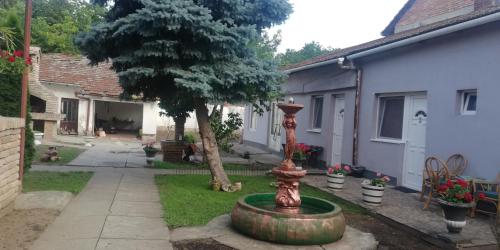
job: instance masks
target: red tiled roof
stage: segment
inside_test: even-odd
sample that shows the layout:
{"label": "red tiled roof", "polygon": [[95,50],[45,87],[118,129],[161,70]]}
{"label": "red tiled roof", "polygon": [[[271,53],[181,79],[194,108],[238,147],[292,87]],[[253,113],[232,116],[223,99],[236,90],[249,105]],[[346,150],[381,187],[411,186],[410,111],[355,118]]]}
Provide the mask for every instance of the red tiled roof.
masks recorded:
{"label": "red tiled roof", "polygon": [[53,53],[55,54],[42,54],[40,64],[40,70],[39,77],[41,82],[78,85],[87,95],[117,97],[122,93],[122,89],[119,84],[116,72],[110,69],[112,63],[101,63],[97,66],[90,66],[88,59],[81,56],[73,55],[59,54]]}
{"label": "red tiled roof", "polygon": [[429,32],[447,27],[453,25],[468,21],[492,14],[500,12],[500,6],[477,11],[464,15],[449,19],[406,31],[401,32],[365,43],[343,49],[335,50],[334,52],[316,57],[302,62],[284,67],[283,70],[289,70],[330,60],[347,56],[359,52],[367,50],[409,38]]}

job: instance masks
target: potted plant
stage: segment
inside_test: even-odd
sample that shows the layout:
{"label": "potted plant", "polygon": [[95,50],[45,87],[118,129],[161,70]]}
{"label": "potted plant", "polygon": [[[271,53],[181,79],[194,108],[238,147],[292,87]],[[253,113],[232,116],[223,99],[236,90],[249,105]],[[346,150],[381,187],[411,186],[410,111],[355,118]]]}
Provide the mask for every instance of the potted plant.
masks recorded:
{"label": "potted plant", "polygon": [[350,167],[346,165],[342,168],[340,164],[336,164],[335,166],[331,167],[328,168],[327,175],[327,186],[332,189],[338,191],[342,189],[344,185],[345,180],[345,176],[349,173],[350,169]]}
{"label": "potted plant", "polygon": [[460,233],[462,229],[466,224],[465,218],[469,209],[473,207],[474,205],[473,197],[469,189],[469,184],[465,180],[459,179],[449,179],[445,183],[440,185],[438,191],[439,197],[437,200],[443,210],[445,218],[445,222],[448,230],[451,233]]}
{"label": "potted plant", "polygon": [[298,143],[295,148],[295,152],[293,154],[292,159],[298,168],[302,168],[303,167],[303,163],[308,160],[308,154],[310,154],[311,147],[303,143]]}
{"label": "potted plant", "polygon": [[377,178],[376,178],[369,180],[365,180],[361,183],[362,187],[362,189],[363,201],[368,205],[377,206],[381,205],[384,192],[386,183],[390,181],[390,177],[386,176],[382,176],[382,174],[381,173],[377,173]]}
{"label": "potted plant", "polygon": [[159,151],[158,149],[153,147],[154,143],[150,142],[151,143],[146,143],[144,148],[143,149],[146,154],[146,161],[149,167],[150,166],[151,166],[155,158],[155,156]]}

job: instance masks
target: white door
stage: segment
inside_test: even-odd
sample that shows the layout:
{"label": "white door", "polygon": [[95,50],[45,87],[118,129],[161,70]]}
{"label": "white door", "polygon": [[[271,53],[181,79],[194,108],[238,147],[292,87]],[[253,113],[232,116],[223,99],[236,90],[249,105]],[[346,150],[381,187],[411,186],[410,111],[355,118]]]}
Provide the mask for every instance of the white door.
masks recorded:
{"label": "white door", "polygon": [[342,97],[335,97],[334,112],[333,131],[333,135],[332,158],[332,163],[333,165],[342,163],[341,155],[342,155],[343,130],[344,123],[344,119],[345,99]]}
{"label": "white door", "polygon": [[420,191],[423,176],[422,176],[424,167],[425,155],[426,132],[427,110],[427,101],[426,96],[419,95],[417,96],[408,96],[407,99],[409,101],[408,108],[408,112],[406,116],[407,124],[405,157],[404,157],[403,182],[403,186]]}
{"label": "white door", "polygon": [[272,103],[271,111],[270,128],[268,142],[268,146],[271,150],[280,152],[281,148],[281,133],[282,129],[283,129],[281,124],[283,119],[283,112],[278,108],[277,103]]}

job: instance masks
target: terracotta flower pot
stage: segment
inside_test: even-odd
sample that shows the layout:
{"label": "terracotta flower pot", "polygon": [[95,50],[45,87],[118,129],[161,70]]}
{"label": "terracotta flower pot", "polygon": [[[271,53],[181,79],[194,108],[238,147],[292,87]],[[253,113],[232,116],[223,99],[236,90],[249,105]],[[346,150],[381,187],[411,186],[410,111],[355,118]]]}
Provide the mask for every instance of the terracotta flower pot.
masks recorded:
{"label": "terracotta flower pot", "polygon": [[338,191],[342,190],[344,185],[345,179],[345,175],[341,174],[327,174],[327,179],[328,185],[327,183],[328,188]]}
{"label": "terracotta flower pot", "polygon": [[470,208],[472,208],[475,204],[474,202],[466,203],[457,203],[449,202],[438,198],[438,202],[443,210],[444,218],[447,228],[450,233],[460,233],[462,229],[466,224],[466,216]]}
{"label": "terracotta flower pot", "polygon": [[385,188],[384,186],[373,186],[369,180],[366,180],[362,182],[362,194],[364,203],[368,205],[375,206],[379,206],[381,205],[384,192]]}

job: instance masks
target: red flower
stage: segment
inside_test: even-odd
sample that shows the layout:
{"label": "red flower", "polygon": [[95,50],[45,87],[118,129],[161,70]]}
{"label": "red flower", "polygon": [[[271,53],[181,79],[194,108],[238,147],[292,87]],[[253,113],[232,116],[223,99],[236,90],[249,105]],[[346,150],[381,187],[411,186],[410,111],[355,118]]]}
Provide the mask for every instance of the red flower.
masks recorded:
{"label": "red flower", "polygon": [[463,188],[467,188],[468,187],[468,183],[465,181],[461,179],[457,179],[456,182],[458,184]]}
{"label": "red flower", "polygon": [[446,184],[442,184],[442,186],[441,184],[438,190],[438,192],[446,192],[448,190],[448,186]]}
{"label": "red flower", "polygon": [[446,184],[449,188],[453,188],[454,187],[454,183],[450,180],[448,180]]}
{"label": "red flower", "polygon": [[16,59],[14,58],[16,57],[10,56],[8,59],[9,62],[15,62]]}
{"label": "red flower", "polygon": [[465,193],[464,198],[464,199],[466,202],[470,202],[474,199],[473,198],[470,192],[466,192],[468,193]]}
{"label": "red flower", "polygon": [[31,65],[32,64],[32,60],[31,57],[29,57],[25,59],[26,66],[27,65]]}
{"label": "red flower", "polygon": [[13,54],[14,54],[15,57],[23,57],[23,51],[17,50],[15,50]]}
{"label": "red flower", "polygon": [[478,196],[478,198],[482,200],[483,199],[487,196],[483,193],[479,193]]}
{"label": "red flower", "polygon": [[460,199],[458,200],[463,199],[464,199],[464,194],[457,193],[456,195],[455,193],[455,198]]}

